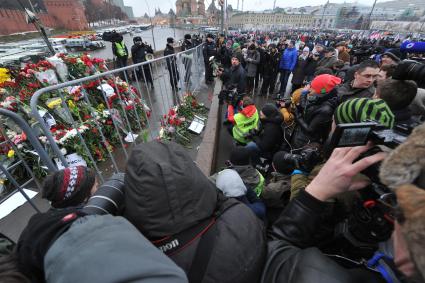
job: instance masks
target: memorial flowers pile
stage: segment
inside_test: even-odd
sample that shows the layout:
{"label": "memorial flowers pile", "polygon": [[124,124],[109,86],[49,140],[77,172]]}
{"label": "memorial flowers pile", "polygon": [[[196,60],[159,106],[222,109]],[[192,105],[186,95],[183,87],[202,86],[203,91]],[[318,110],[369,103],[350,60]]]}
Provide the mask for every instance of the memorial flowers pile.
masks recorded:
{"label": "memorial flowers pile", "polygon": [[[150,110],[144,102],[138,90],[118,77],[110,76],[105,76],[96,80],[42,94],[39,99],[37,109],[55,142],[60,148],[63,155],[77,154],[88,165],[101,161],[121,143],[127,144],[133,142],[128,136],[132,137],[142,133],[146,125],[146,121],[150,115]],[[31,113],[30,104],[31,98],[37,90],[63,82],[85,77],[107,71],[104,59],[93,58],[87,54],[75,55],[68,55],[60,54],[35,63],[28,64],[19,69],[0,70],[0,107],[16,113],[30,124],[41,142],[53,159],[54,157],[46,135],[37,124]],[[4,116],[0,116],[1,127],[4,131],[3,140],[9,139],[16,148],[0,148],[0,162],[7,160],[12,163],[16,156],[15,151],[19,150],[25,160],[36,169],[37,178],[46,175],[46,169],[39,165],[39,158],[30,152],[34,152],[30,143],[25,139],[13,139],[6,133],[12,133],[17,137],[22,136],[22,130],[12,121]],[[80,136],[84,139],[85,144],[81,141]]]}

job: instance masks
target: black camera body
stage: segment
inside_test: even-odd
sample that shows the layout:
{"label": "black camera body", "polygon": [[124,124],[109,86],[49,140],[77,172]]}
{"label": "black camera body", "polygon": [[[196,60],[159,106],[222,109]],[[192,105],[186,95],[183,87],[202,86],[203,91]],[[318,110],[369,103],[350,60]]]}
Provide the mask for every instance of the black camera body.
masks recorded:
{"label": "black camera body", "polygon": [[290,173],[296,169],[300,170],[304,172],[310,172],[318,163],[322,161],[321,153],[318,147],[304,147],[298,154],[290,153],[288,152],[284,153],[283,159],[285,160],[286,168],[285,172],[281,173]]}
{"label": "black camera body", "polygon": [[418,86],[418,87],[423,88],[425,87],[425,64],[412,60],[407,60],[400,62],[397,66],[393,74],[392,78],[398,80],[412,80],[416,82]]}
{"label": "black camera body", "polygon": [[232,88],[228,90],[223,90],[219,93],[218,97],[219,99],[219,103],[222,104],[225,102],[226,102],[236,108],[237,106],[238,108],[239,103],[242,99],[244,95],[237,92],[237,88]]}

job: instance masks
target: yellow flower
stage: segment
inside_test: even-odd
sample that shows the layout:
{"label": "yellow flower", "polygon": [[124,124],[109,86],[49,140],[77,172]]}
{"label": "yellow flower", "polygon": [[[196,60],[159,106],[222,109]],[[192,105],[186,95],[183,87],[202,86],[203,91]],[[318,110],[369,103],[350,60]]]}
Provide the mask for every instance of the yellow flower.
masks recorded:
{"label": "yellow flower", "polygon": [[62,99],[61,98],[57,98],[52,100],[48,103],[47,104],[48,108],[53,109],[60,105],[61,105],[62,101]]}
{"label": "yellow flower", "polygon": [[6,180],[4,179],[0,179],[0,185],[4,185]]}
{"label": "yellow flower", "polygon": [[68,104],[69,108],[74,109],[72,108],[76,108],[76,107],[75,103],[71,100],[68,100]]}
{"label": "yellow flower", "polygon": [[9,74],[8,69],[4,68],[0,68],[0,83],[2,83],[11,79],[11,78]]}
{"label": "yellow flower", "polygon": [[8,152],[7,156],[9,157],[7,158],[13,158],[15,154],[15,151],[12,149],[11,148]]}

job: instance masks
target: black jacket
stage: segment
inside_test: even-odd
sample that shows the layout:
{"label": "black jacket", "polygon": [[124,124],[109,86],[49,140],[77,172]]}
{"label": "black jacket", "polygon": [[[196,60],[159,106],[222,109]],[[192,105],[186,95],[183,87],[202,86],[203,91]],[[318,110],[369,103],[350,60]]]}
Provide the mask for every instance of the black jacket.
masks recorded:
{"label": "black jacket", "polygon": [[133,45],[131,49],[132,59],[133,63],[135,64],[143,62],[147,61],[146,60],[146,56],[148,53],[153,54],[154,52],[151,47],[142,43],[141,45],[136,45],[138,44]]}
{"label": "black jacket", "polygon": [[[166,58],[166,61],[168,70],[172,70],[172,66],[174,70],[177,70],[176,58],[174,57],[168,57],[170,58]],[[175,51],[173,46],[169,44],[167,44],[165,49],[164,52],[164,56],[169,56],[167,55],[175,54]]]}
{"label": "black jacket", "polygon": [[[206,220],[210,221],[214,216],[217,233],[213,239],[212,248],[207,264],[203,279],[196,282],[251,283],[258,282],[265,259],[266,247],[265,231],[261,222],[247,206],[235,200],[226,198],[220,193],[212,182],[201,172],[183,147],[174,143],[152,142],[140,144],[134,148],[127,164],[125,180],[126,191],[124,216],[150,240],[164,239],[191,228]],[[201,236],[196,238],[196,233],[187,244],[177,242],[180,248],[170,255],[171,259],[187,273],[190,271],[199,246]]]}
{"label": "black jacket", "polygon": [[203,52],[204,60],[205,64],[209,64],[209,58],[212,56],[217,56],[216,45],[214,42],[206,42],[203,47]]}
{"label": "black jacket", "polygon": [[276,283],[280,282],[295,283],[329,283],[386,282],[379,273],[360,267],[349,269],[343,267],[322,253],[318,248],[314,247],[315,235],[321,224],[321,215],[326,208],[326,203],[318,200],[303,190],[292,200],[291,200],[273,227],[272,231],[269,233],[268,256],[268,260],[264,268],[261,283]]}
{"label": "black jacket", "polygon": [[270,118],[261,119],[261,131],[259,135],[254,137],[254,141],[260,149],[262,153],[268,154],[272,154],[279,149],[282,143],[283,139],[283,131],[281,126],[283,121],[282,117],[276,117]]}
{"label": "black jacket", "polygon": [[332,125],[333,115],[339,100],[330,93],[326,97],[322,98],[326,100],[313,103],[308,103],[303,115],[299,113],[296,116],[296,124],[297,124],[292,137],[292,144],[295,148],[299,148],[311,142],[316,142],[322,144],[327,139]]}
{"label": "black jacket", "polygon": [[264,77],[273,77],[277,76],[279,69],[279,64],[281,55],[277,52],[273,54],[274,53],[269,52],[265,52],[264,57],[264,64],[265,68],[263,68],[263,73],[262,73]]}
{"label": "black jacket", "polygon": [[240,63],[238,67],[233,67],[233,66],[229,69],[227,70],[223,76],[223,81],[225,85],[226,89],[231,89],[236,86],[239,94],[245,93],[246,87],[246,72],[244,68],[243,68],[241,64]]}
{"label": "black jacket", "polygon": [[186,39],[185,39],[181,47],[181,50],[184,51],[191,49],[195,47],[192,42]]}
{"label": "black jacket", "polygon": [[307,59],[307,61],[304,67],[304,75],[311,78],[314,74],[316,70],[318,62],[317,60],[314,60],[310,55]]}

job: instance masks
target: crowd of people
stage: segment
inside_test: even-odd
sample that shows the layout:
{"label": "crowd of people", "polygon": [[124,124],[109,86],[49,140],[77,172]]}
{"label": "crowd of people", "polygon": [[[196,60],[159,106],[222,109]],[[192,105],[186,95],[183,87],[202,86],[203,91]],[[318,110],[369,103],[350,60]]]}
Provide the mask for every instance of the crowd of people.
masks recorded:
{"label": "crowd of people", "polygon": [[[265,282],[425,282],[424,238],[425,185],[423,181],[425,126],[425,64],[403,59],[412,55],[400,53],[398,42],[373,42],[375,47],[383,46],[382,52],[366,56],[352,51],[372,42],[347,37],[288,34],[276,39],[267,34],[235,37],[214,36],[209,34],[203,46],[206,83],[212,83],[216,74],[224,83],[219,98],[227,107],[225,124],[235,143],[224,167],[211,176],[204,176],[183,147],[172,142],[154,141],[134,146],[124,173],[99,185],[94,171],[84,167],[71,167],[55,172],[45,180],[42,194],[51,204],[51,210],[32,216],[16,245],[5,237],[1,239],[4,255],[0,257],[0,282]],[[173,71],[175,61],[167,60],[171,84],[180,79]],[[270,99],[260,107],[255,104],[255,95],[268,95]],[[173,39],[169,37],[166,52],[174,53]],[[192,48],[190,36],[186,36],[184,50]],[[143,52],[137,45],[131,53]],[[216,70],[213,61],[220,62]]]}

